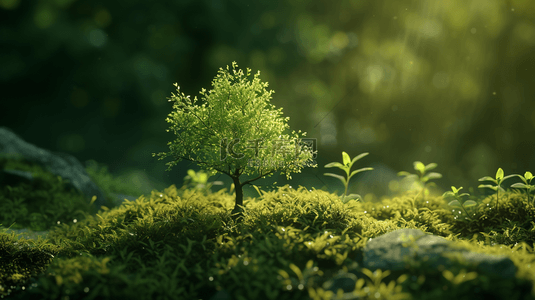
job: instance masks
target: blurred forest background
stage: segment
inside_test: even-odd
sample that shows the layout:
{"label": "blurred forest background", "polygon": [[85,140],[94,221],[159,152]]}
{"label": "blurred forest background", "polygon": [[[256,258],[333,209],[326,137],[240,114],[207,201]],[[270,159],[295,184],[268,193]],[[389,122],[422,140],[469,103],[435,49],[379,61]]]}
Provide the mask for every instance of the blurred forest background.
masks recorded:
{"label": "blurred forest background", "polygon": [[[174,0],[147,1],[57,0],[0,0],[0,125],[9,127],[29,142],[50,150],[71,153],[83,162],[92,159],[109,166],[111,174],[122,175],[143,190],[162,189],[173,183],[180,187],[187,170],[199,168],[186,162],[166,173],[165,162],[152,157],[151,153],[169,150],[165,144],[175,137],[166,131],[171,105],[167,100],[177,83],[186,94],[195,96],[202,87],[209,89],[218,69],[236,61],[240,67],[261,71],[261,79],[268,82],[274,91],[272,103],[290,117],[290,128],[308,132],[307,136],[318,140],[317,168],[306,168],[288,184],[344,192],[341,182],[322,174],[342,170],[322,168],[327,162],[340,161],[344,150],[352,157],[364,152],[371,154],[358,162],[354,168],[375,167],[374,171],[361,173],[353,179],[349,192],[365,195],[368,200],[395,192],[397,171],[414,172],[413,162],[438,163],[436,171],[444,175],[435,182],[444,192],[452,185],[477,188],[479,177],[494,176],[499,166],[508,174],[535,170],[535,0],[460,0],[438,1],[416,0]],[[259,184],[286,184],[285,176],[275,176],[255,182]],[[216,179],[231,185],[224,175]]]}

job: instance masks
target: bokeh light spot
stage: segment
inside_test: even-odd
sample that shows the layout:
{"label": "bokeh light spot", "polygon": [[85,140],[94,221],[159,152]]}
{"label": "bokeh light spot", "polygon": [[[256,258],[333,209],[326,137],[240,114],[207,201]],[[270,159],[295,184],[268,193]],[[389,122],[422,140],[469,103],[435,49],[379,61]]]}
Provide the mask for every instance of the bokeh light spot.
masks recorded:
{"label": "bokeh light spot", "polygon": [[383,68],[379,65],[370,65],[372,66],[368,66],[366,70],[367,78],[366,78],[370,86],[370,90],[373,91],[379,83],[384,76]]}
{"label": "bokeh light spot", "polygon": [[371,193],[369,193],[365,195],[364,198],[364,202],[373,202],[374,198],[375,200],[375,195]]}
{"label": "bokeh light spot", "polygon": [[443,72],[437,72],[433,77],[432,82],[435,87],[439,89],[442,89],[447,88],[450,82],[450,77],[447,73]]}
{"label": "bokeh light spot", "polygon": [[67,7],[76,0],[54,0],[55,5],[56,5],[62,8],[66,8]]}
{"label": "bokeh light spot", "polygon": [[474,99],[479,96],[480,92],[479,85],[475,82],[473,77],[469,74],[464,72],[460,72],[455,75],[455,85],[459,92],[461,97],[468,100]]}
{"label": "bokeh light spot", "polygon": [[349,42],[349,39],[346,33],[342,32],[336,32],[333,36],[331,41],[332,45],[338,49],[342,49],[348,46]]}
{"label": "bokeh light spot", "polygon": [[254,50],[250,55],[250,63],[253,68],[258,69],[264,69],[264,67],[266,64],[266,56],[263,52],[259,50]]}
{"label": "bokeh light spot", "polygon": [[513,34],[516,39],[520,40],[524,43],[531,45],[535,45],[535,26],[526,22],[524,22],[516,25],[513,31]]}
{"label": "bokeh light spot", "polygon": [[19,6],[20,2],[20,0],[3,0],[1,1],[0,2],[0,7],[4,9],[11,10],[15,9]]}
{"label": "bokeh light spot", "polygon": [[438,22],[434,20],[430,19],[428,19],[423,21],[421,26],[419,30],[423,37],[430,38],[436,37],[442,33],[442,25]]}
{"label": "bokeh light spot", "polygon": [[268,52],[268,58],[271,63],[278,64],[282,63],[286,57],[284,52],[281,48],[277,47],[272,47]]}
{"label": "bokeh light spot", "polygon": [[391,192],[395,192],[399,191],[400,187],[399,181],[395,180],[391,180],[388,184],[389,189]]}
{"label": "bokeh light spot", "polygon": [[95,22],[98,26],[103,28],[108,26],[109,24],[110,26],[111,20],[112,20],[111,15],[108,10],[104,9],[101,9],[95,14],[94,18]]}
{"label": "bokeh light spot", "polygon": [[267,13],[262,14],[261,19],[262,27],[265,29],[269,29],[275,26],[276,22],[276,19],[274,14],[269,12],[265,12]]}
{"label": "bokeh light spot", "polygon": [[103,31],[99,29],[94,29],[89,32],[89,42],[95,47],[99,48],[105,45],[107,41],[107,37],[104,31]]}
{"label": "bokeh light spot", "polygon": [[38,8],[34,16],[34,22],[36,26],[40,29],[45,29],[49,27],[53,24],[55,23],[56,17],[56,12],[50,8],[48,7],[40,7],[42,8]]}

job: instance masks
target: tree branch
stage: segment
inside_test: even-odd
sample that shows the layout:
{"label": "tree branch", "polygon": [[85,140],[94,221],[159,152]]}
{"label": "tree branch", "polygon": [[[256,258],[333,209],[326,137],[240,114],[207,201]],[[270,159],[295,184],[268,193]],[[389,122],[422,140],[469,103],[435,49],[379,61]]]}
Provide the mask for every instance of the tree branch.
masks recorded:
{"label": "tree branch", "polygon": [[274,173],[274,170],[271,171],[264,174],[260,174],[260,175],[254,178],[247,180],[242,183],[242,185],[249,184],[254,181],[255,181],[263,177],[272,173]]}

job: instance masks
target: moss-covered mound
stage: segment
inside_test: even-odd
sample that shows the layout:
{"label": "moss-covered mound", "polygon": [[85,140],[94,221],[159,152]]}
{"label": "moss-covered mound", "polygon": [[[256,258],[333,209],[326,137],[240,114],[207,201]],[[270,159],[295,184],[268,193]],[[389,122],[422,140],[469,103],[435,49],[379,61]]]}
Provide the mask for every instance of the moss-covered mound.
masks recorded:
{"label": "moss-covered mound", "polygon": [[[505,193],[500,200],[500,211],[497,215],[488,205],[497,197],[484,198],[471,212],[474,222],[459,218],[458,211],[450,209],[442,197],[428,197],[425,201],[411,194],[375,203],[342,202],[338,196],[319,190],[295,189],[285,186],[270,192],[262,192],[262,197],[246,200],[244,217],[241,222],[234,222],[229,213],[234,204],[234,197],[224,190],[209,194],[170,187],[161,192],[155,191],[136,200],[111,209],[105,209],[78,222],[53,226],[47,240],[18,239],[15,234],[0,233],[0,294],[18,299],[312,299],[397,299],[444,299],[472,297],[493,295],[495,299],[535,299],[533,287],[535,280],[533,245],[535,241],[534,208],[525,202],[525,196],[515,193]],[[368,240],[399,228],[416,228],[454,240],[462,240],[478,251],[508,255],[520,270],[513,280],[497,282],[486,276],[464,281],[455,279],[470,270],[454,267],[447,276],[438,270],[415,264],[403,273],[372,272],[358,266],[363,256],[361,250]],[[352,291],[336,290],[332,283],[338,278],[352,278],[357,280]]]}
{"label": "moss-covered mound", "polygon": [[[27,173],[32,178],[13,184],[1,184],[0,189],[0,225],[14,229],[29,229],[33,231],[45,231],[58,224],[75,222],[83,220],[89,214],[95,214],[100,208],[95,206],[89,201],[67,181],[45,170],[37,164],[20,159],[7,158],[0,155],[0,170],[7,170]],[[100,165],[94,161],[88,161],[86,170],[94,182],[105,191],[107,207],[114,207],[116,202],[112,193],[120,193],[132,195],[137,195],[141,194],[137,189],[125,185],[125,181],[120,178],[114,178],[110,175],[105,166]]]}

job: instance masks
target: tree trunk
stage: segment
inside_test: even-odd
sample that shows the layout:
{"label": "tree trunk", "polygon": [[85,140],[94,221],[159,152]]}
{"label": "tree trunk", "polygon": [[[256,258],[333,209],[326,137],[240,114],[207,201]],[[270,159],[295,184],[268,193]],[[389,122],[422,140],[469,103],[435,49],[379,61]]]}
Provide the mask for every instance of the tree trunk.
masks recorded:
{"label": "tree trunk", "polygon": [[243,215],[243,209],[239,206],[243,206],[243,187],[240,181],[239,182],[239,177],[232,176],[233,181],[235,188],[236,195],[235,202],[235,206],[231,213],[232,217],[242,217]]}

